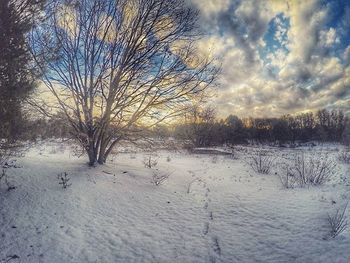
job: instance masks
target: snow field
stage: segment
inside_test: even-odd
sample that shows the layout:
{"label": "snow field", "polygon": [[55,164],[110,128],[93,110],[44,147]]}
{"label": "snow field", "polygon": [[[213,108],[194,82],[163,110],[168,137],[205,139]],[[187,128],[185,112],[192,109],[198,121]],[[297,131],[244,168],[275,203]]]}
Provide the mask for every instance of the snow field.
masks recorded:
{"label": "snow field", "polygon": [[[86,166],[84,157],[78,158],[73,155],[69,147],[58,144],[47,144],[33,149],[17,162],[23,167],[9,171],[10,182],[18,188],[8,192],[1,184],[0,205],[0,263],[4,262],[15,255],[11,262],[178,262],[350,262],[350,230],[346,229],[342,234],[333,239],[328,237],[327,215],[350,200],[350,187],[343,182],[349,170],[345,164],[339,164],[339,169],[332,180],[319,187],[284,189],[276,173],[279,167],[275,167],[269,176],[254,173],[244,160],[248,148],[241,148],[236,159],[221,155],[191,154],[180,152],[158,151],[157,164],[153,169],[145,168],[143,161],[145,152],[132,153],[124,152],[111,157],[105,166],[90,168]],[[72,185],[65,190],[58,184],[57,173],[68,172]],[[159,173],[170,174],[169,178],[158,186],[151,183],[152,174],[156,168]],[[281,150],[276,150],[276,156],[282,156]],[[282,151],[286,156],[294,150]]]}

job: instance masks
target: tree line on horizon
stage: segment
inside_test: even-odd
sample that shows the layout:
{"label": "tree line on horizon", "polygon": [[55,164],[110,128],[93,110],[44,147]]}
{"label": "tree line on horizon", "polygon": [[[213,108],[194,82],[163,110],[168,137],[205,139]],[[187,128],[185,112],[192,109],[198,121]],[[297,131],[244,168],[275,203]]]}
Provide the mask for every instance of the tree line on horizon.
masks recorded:
{"label": "tree line on horizon", "polygon": [[[350,118],[344,114],[343,110],[333,110],[321,109],[314,113],[310,112],[293,115],[284,115],[278,118],[240,118],[234,115],[230,115],[224,119],[219,119],[215,118],[215,111],[211,109],[206,109],[200,112],[197,108],[196,112],[193,111],[181,121],[174,124],[168,125],[163,124],[154,126],[152,129],[143,129],[143,133],[134,140],[145,137],[150,138],[160,138],[165,139],[170,137],[180,140],[189,142],[196,147],[203,147],[221,145],[229,145],[255,143],[273,144],[279,146],[286,144],[295,145],[299,143],[314,142],[335,142],[350,145]],[[28,124],[29,130],[33,130],[33,137],[44,139],[51,138],[69,138],[71,133],[70,127],[65,120],[63,114],[58,113],[50,118],[32,120]]]}
{"label": "tree line on horizon", "polygon": [[340,142],[349,145],[350,141],[350,118],[344,114],[343,110],[333,110],[321,109],[314,113],[310,112],[293,115],[288,114],[277,118],[240,118],[234,115],[230,115],[225,119],[218,120],[211,116],[208,119],[208,113],[204,113],[201,120],[194,121],[176,125],[173,131],[174,137],[184,139],[191,140],[194,145],[198,147],[228,144],[267,143],[272,143],[281,146],[287,143],[291,145],[295,145],[301,143],[316,141],[317,142]]}

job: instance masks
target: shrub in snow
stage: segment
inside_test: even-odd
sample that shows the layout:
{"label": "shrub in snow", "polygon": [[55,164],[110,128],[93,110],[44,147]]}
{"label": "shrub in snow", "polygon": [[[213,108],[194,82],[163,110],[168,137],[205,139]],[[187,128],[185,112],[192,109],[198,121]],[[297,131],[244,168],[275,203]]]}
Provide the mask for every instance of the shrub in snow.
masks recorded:
{"label": "shrub in snow", "polygon": [[262,149],[260,149],[255,151],[250,155],[246,161],[252,168],[255,172],[263,174],[269,174],[270,171],[274,163],[274,157],[269,151]]}
{"label": "shrub in snow", "polygon": [[293,188],[294,188],[297,183],[298,182],[296,177],[292,174],[288,166],[285,171],[285,173],[279,175],[280,180],[283,187],[288,189]]}
{"label": "shrub in snow", "polygon": [[290,173],[289,176],[294,178],[300,186],[309,185],[321,185],[327,181],[335,172],[336,164],[327,154],[321,155],[316,155],[310,156],[306,158],[304,154],[305,153],[301,153],[296,155],[293,162],[292,166],[288,168]]}
{"label": "shrub in snow", "polygon": [[71,186],[71,183],[69,183],[70,179],[68,176],[69,175],[65,172],[58,174],[57,177],[59,181],[59,184],[62,185],[63,188],[65,189],[70,186]]}
{"label": "shrub in snow", "polygon": [[0,185],[3,181],[6,186],[8,191],[16,189],[16,187],[10,184],[8,180],[7,170],[6,169],[2,169],[1,173],[0,174]]}
{"label": "shrub in snow", "polygon": [[170,162],[171,160],[170,156],[167,156],[167,162]]}
{"label": "shrub in snow", "polygon": [[82,157],[85,153],[85,149],[82,147],[80,146],[82,145],[72,144],[71,149],[72,155],[79,158]]}
{"label": "shrub in snow", "polygon": [[0,175],[0,183],[1,181],[2,180],[6,177],[6,170],[4,169],[2,169],[2,173]]}
{"label": "shrub in snow", "polygon": [[[11,168],[21,168],[16,164],[16,160],[12,159],[9,158],[15,155],[1,155],[4,153],[0,151],[0,168],[2,169],[0,173],[0,183],[4,183],[6,186],[8,191],[16,189],[17,188],[9,183],[8,177],[7,170]],[[18,154],[18,153],[19,152],[15,153]]]}
{"label": "shrub in snow", "polygon": [[143,162],[146,168],[150,168],[150,169],[154,167],[158,164],[157,159],[157,157],[151,154],[147,155],[149,156],[145,156]]}
{"label": "shrub in snow", "polygon": [[348,151],[343,151],[339,153],[338,156],[338,160],[344,163],[350,164],[350,152]]}
{"label": "shrub in snow", "polygon": [[49,152],[49,154],[57,154],[58,152],[57,148],[56,147],[52,147]]}
{"label": "shrub in snow", "polygon": [[201,179],[197,178],[195,178],[195,179],[191,181],[188,185],[187,189],[187,193],[188,195],[191,191],[192,184],[196,182],[202,182]]}
{"label": "shrub in snow", "polygon": [[232,159],[233,160],[238,160],[239,159],[237,154],[233,152],[229,155],[228,154],[228,158]]}
{"label": "shrub in snow", "polygon": [[335,213],[333,215],[329,215],[328,213],[328,221],[330,228],[330,233],[332,238],[334,238],[344,231],[347,227],[348,224],[347,219],[345,213],[346,213],[347,205],[346,203],[346,206],[342,209],[337,209]]}
{"label": "shrub in snow", "polygon": [[170,174],[162,174],[158,171],[154,171],[152,177],[152,182],[151,180],[152,184],[153,184],[157,186],[162,184],[163,182],[169,178]]}

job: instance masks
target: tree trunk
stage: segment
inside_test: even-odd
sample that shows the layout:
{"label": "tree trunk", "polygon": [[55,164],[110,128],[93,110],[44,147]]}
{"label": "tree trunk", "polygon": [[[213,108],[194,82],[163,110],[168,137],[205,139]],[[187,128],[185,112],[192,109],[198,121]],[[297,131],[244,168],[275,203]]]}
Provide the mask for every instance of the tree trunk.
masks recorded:
{"label": "tree trunk", "polygon": [[97,157],[96,154],[93,149],[89,149],[88,152],[89,162],[89,166],[94,166],[96,162]]}
{"label": "tree trunk", "polygon": [[117,144],[121,139],[121,137],[118,138],[113,141],[109,141],[105,142],[104,143],[101,147],[99,154],[98,161],[99,164],[104,164],[106,162],[107,158],[111,152]]}
{"label": "tree trunk", "polygon": [[97,151],[95,151],[94,144],[93,140],[90,140],[89,147],[87,150],[89,161],[89,166],[94,166],[96,164],[97,158]]}
{"label": "tree trunk", "polygon": [[103,134],[102,137],[99,151],[98,156],[98,162],[99,164],[103,164],[105,163],[107,158],[106,151],[107,147],[109,142]]}
{"label": "tree trunk", "polygon": [[104,164],[106,161],[107,157],[106,152],[106,148],[104,147],[102,148],[101,149],[99,153],[98,159],[98,163],[100,164]]}
{"label": "tree trunk", "polygon": [[98,156],[98,160],[96,161],[100,164],[102,164],[106,163],[107,158],[110,152],[109,148],[107,151],[107,147],[109,143],[110,142],[103,142],[101,145],[100,150]]}
{"label": "tree trunk", "polygon": [[106,162],[107,157],[104,153],[103,155],[99,155],[98,162],[98,163],[102,165],[103,164]]}

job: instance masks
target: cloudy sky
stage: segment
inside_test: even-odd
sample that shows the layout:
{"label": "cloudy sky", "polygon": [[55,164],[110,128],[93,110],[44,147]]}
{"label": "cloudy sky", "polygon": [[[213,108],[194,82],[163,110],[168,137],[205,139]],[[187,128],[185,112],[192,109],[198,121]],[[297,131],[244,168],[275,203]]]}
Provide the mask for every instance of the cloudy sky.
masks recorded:
{"label": "cloudy sky", "polygon": [[222,64],[223,70],[216,99],[217,111],[221,117],[231,114],[235,114],[242,117],[251,116],[255,117],[270,116],[277,116],[288,113],[294,113],[323,108],[341,108],[348,112],[350,108],[350,0],[302,0],[298,1],[290,0],[190,0],[197,5],[201,12],[201,23],[209,35],[200,43],[203,48],[211,47],[211,52]]}

